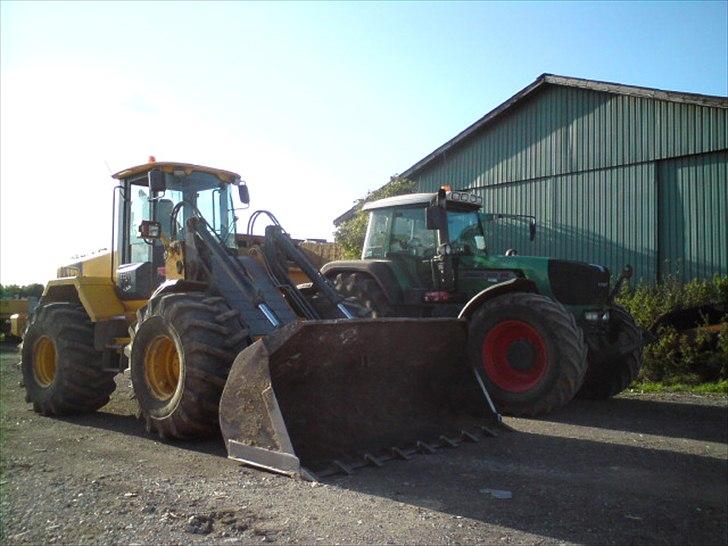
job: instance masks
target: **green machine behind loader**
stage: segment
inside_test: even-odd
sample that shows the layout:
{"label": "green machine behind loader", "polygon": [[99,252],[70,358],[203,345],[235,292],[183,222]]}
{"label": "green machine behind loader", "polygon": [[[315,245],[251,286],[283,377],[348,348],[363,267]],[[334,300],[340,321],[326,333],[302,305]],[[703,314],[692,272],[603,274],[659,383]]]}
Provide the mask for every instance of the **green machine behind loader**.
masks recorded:
{"label": "green machine behind loader", "polygon": [[514,415],[540,415],[565,404],[577,394],[593,398],[608,398],[624,390],[640,371],[642,359],[642,334],[627,311],[613,302],[621,284],[633,274],[630,266],[626,266],[614,286],[610,286],[610,271],[604,266],[533,256],[520,256],[512,249],[501,255],[492,255],[485,246],[486,225],[502,217],[528,222],[532,241],[536,230],[535,217],[481,213],[481,198],[471,192],[442,190],[436,193],[423,193],[392,197],[365,204],[364,210],[369,212],[369,221],[361,260],[331,262],[322,268],[322,273],[333,281],[340,294],[357,300],[375,317],[458,317],[468,321],[468,357],[501,411]]}

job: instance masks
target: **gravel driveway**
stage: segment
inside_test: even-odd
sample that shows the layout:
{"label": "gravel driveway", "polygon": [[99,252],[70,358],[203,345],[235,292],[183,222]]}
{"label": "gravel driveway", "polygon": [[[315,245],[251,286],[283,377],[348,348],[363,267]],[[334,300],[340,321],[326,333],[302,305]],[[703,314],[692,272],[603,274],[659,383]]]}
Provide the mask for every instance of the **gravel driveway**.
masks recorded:
{"label": "gravel driveway", "polygon": [[144,544],[153,543],[471,543],[726,544],[728,540],[728,405],[727,398],[684,395],[624,395],[607,402],[576,401],[543,419],[505,419],[517,431],[469,445],[357,472],[354,476],[331,478],[322,483],[310,483],[251,470],[225,458],[222,442],[166,443],[146,433],[137,419],[127,376],[121,376],[111,402],[96,414],[60,419],[39,416],[24,402],[17,351],[5,345],[0,352],[0,473],[0,540],[3,544],[56,543]]}

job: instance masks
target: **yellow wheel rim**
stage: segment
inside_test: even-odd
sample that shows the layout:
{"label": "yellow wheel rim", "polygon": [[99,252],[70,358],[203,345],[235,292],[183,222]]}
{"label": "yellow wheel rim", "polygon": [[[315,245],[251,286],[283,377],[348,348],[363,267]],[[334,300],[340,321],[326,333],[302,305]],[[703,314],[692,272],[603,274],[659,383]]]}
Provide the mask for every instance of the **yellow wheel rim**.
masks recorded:
{"label": "yellow wheel rim", "polygon": [[34,343],[33,354],[33,371],[36,382],[42,387],[46,388],[51,385],[55,377],[56,369],[56,353],[54,344],[51,338],[47,336],[42,336]]}
{"label": "yellow wheel rim", "polygon": [[161,400],[166,400],[172,397],[178,385],[180,374],[180,360],[174,341],[167,336],[161,335],[154,338],[146,350],[144,361],[145,379],[155,397]]}

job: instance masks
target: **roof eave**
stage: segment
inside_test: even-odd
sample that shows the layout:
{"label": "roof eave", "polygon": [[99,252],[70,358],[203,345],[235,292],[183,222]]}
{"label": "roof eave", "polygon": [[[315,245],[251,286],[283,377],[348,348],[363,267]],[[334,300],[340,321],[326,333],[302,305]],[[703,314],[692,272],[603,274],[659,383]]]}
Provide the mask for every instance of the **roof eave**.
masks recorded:
{"label": "roof eave", "polygon": [[457,135],[400,174],[400,176],[408,178],[476,132],[519,102],[546,84],[585,89],[602,92],[683,103],[722,108],[728,108],[728,97],[679,92],[593,80],[544,73],[533,82],[479,119]]}

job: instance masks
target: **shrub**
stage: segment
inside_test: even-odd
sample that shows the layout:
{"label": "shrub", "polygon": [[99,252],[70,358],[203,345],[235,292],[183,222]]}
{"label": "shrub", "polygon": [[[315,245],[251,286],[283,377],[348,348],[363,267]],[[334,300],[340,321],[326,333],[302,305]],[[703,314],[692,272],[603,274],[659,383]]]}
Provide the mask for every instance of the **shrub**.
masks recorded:
{"label": "shrub", "polygon": [[[640,377],[643,381],[658,382],[667,385],[685,384],[694,385],[706,382],[725,381],[728,377],[728,315],[723,317],[718,334],[702,326],[686,332],[679,332],[670,326],[662,327],[655,333],[657,339],[645,347],[643,368]],[[661,315],[672,311],[709,304],[728,309],[728,276],[716,276],[705,280],[697,279],[684,283],[672,278],[656,285],[640,284],[632,290],[624,289],[617,301],[628,309],[639,326],[649,329]]]}

